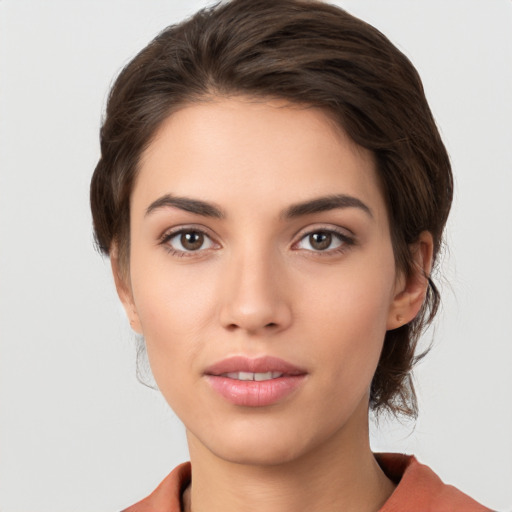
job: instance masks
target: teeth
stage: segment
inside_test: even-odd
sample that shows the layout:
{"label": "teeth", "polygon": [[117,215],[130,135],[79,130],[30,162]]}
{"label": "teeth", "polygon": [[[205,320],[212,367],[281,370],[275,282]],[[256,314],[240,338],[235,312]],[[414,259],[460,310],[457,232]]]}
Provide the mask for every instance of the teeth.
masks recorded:
{"label": "teeth", "polygon": [[223,375],[231,379],[245,381],[262,381],[269,380],[281,377],[283,374],[280,372],[276,372],[270,371],[265,373],[241,372],[234,372],[225,374]]}
{"label": "teeth", "polygon": [[255,373],[254,376],[254,380],[256,381],[260,381],[269,380],[273,378],[272,376],[272,372],[268,372],[264,373]]}

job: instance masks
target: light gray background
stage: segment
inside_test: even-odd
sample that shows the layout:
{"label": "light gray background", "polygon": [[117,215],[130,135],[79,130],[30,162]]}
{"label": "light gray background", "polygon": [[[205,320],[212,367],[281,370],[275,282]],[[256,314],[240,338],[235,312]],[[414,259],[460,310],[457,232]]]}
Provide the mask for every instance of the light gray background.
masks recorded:
{"label": "light gray background", "polygon": [[[134,0],[113,1],[0,0],[0,512],[58,512],[119,510],[149,493],[176,463],[187,459],[183,429],[157,392],[145,388],[136,382],[134,342],[114,292],[108,264],[93,251],[88,202],[88,183],[98,157],[98,129],[108,87],[121,67],[163,27],[206,5],[206,1]],[[385,422],[373,433],[373,447],[378,450],[411,451],[437,471],[440,476],[491,507],[502,510],[512,509],[512,264],[512,100],[512,4],[509,0],[437,1],[350,0],[337,2],[382,30],[411,58],[423,77],[426,92],[452,158],[457,190],[448,232],[449,253],[445,257],[444,307],[436,328],[434,349],[416,372],[422,412],[415,427]]]}

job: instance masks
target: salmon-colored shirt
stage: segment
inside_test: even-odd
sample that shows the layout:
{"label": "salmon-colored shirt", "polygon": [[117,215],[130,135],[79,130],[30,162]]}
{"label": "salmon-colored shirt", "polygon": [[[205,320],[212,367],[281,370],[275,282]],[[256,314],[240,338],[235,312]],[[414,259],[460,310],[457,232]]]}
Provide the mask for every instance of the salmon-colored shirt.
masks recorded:
{"label": "salmon-colored shirt", "polygon": [[[439,477],[428,467],[418,462],[415,457],[399,454],[375,454],[376,459],[386,474],[397,486],[390,497],[378,512],[491,512],[491,511],[454,487],[443,483]],[[189,485],[191,477],[191,463],[185,463],[178,466],[168,475],[151,495],[122,512],[181,512],[181,495],[185,488]]]}

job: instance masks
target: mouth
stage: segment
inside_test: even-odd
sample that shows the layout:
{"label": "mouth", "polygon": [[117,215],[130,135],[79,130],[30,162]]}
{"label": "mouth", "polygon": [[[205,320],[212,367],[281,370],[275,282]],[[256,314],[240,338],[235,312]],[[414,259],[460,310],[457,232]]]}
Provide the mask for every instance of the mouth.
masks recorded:
{"label": "mouth", "polygon": [[269,356],[254,358],[243,356],[233,356],[217,362],[207,368],[204,372],[206,375],[221,376],[228,378],[239,380],[253,380],[257,381],[268,380],[278,378],[284,375],[291,376],[303,375],[308,372],[304,369],[299,367],[280,358]]}
{"label": "mouth", "polygon": [[258,381],[258,382],[270,380],[282,377],[284,374],[281,372],[274,371],[262,372],[247,372],[242,371],[238,372],[231,372],[219,375],[222,377],[225,377],[230,379],[242,381]]}
{"label": "mouth", "polygon": [[267,356],[254,359],[242,356],[235,356],[218,362],[206,369],[204,375],[211,388],[229,402],[235,405],[247,407],[261,407],[275,404],[284,400],[299,389],[307,376],[307,371],[281,359]]}

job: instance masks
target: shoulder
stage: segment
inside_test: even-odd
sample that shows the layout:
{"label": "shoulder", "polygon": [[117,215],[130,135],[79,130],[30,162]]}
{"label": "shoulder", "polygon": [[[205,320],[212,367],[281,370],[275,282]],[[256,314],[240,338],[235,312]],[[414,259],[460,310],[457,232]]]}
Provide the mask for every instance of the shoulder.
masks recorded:
{"label": "shoulder", "polygon": [[189,485],[191,476],[191,464],[188,462],[179,465],[172,471],[148,497],[129,507],[121,512],[181,512],[181,496],[185,488]]}
{"label": "shoulder", "polygon": [[[379,512],[409,512],[413,510],[420,510],[424,512],[489,512],[491,511],[451,485],[444,484],[440,478],[427,466],[418,462],[415,457],[399,454],[375,454],[376,459],[388,477],[398,485]],[[189,485],[191,476],[191,463],[185,463],[176,467],[147,498],[124,510],[123,512],[181,512],[181,496],[185,488]]]}
{"label": "shoulder", "polygon": [[444,484],[440,478],[427,466],[418,462],[415,457],[399,454],[376,454],[376,459],[387,476],[397,484],[396,489],[379,512],[404,512],[412,510],[421,510],[425,512],[490,512],[490,510],[477,502],[453,486]]}

